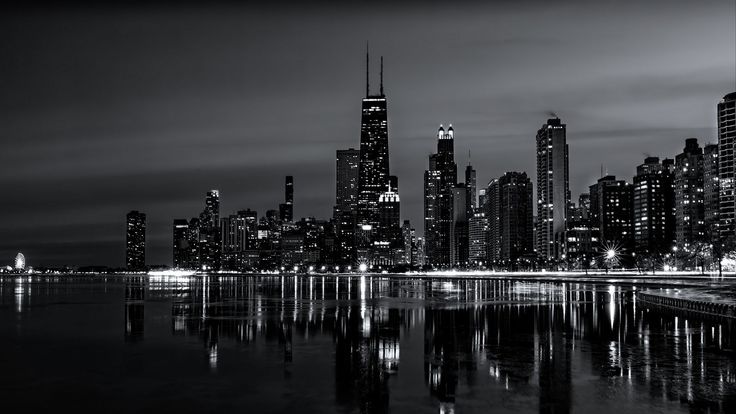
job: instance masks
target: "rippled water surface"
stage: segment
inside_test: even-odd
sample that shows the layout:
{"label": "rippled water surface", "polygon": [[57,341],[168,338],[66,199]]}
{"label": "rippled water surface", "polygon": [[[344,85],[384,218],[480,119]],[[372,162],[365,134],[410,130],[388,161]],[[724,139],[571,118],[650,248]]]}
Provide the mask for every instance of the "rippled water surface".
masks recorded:
{"label": "rippled water surface", "polygon": [[317,276],[269,276],[164,278],[144,277],[6,277],[0,279],[0,399],[9,412],[39,412],[64,409],[101,412],[136,412],[158,410],[166,412],[411,412],[524,412],[565,413],[736,412],[736,358],[733,322],[646,308],[637,302],[634,287],[584,283],[555,283],[489,280],[409,279],[398,276]]}

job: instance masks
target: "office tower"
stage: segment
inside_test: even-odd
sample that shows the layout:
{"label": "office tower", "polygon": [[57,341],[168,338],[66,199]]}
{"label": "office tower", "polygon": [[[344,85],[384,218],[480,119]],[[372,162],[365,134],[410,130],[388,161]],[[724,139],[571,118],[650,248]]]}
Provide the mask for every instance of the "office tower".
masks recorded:
{"label": "office tower", "polygon": [[190,250],[189,237],[189,222],[185,219],[175,219],[173,223],[173,264],[174,268],[187,268],[189,265],[189,254]]}
{"label": "office tower", "polygon": [[644,163],[637,167],[636,174],[633,179],[633,194],[634,233],[635,253],[642,255],[661,255],[671,251],[675,240],[675,211],[674,172],[674,163],[672,159],[664,159],[660,164],[659,157],[646,157]]}
{"label": "office tower", "polygon": [[412,228],[409,220],[404,220],[401,229],[401,233],[403,245],[402,258],[400,262],[402,264],[411,265],[412,261],[412,256],[413,244],[415,237],[415,232],[414,228]]}
{"label": "office tower", "polygon": [[389,183],[389,159],[387,101],[383,91],[383,70],[381,62],[381,81],[379,94],[373,96],[370,91],[369,80],[369,58],[366,54],[366,96],[362,101],[358,190],[358,221],[360,226],[370,226],[375,233],[379,221],[378,202],[379,197],[385,192]]}
{"label": "office tower", "polygon": [[609,175],[598,180],[596,184],[590,185],[590,214],[591,226],[598,228],[598,241],[597,252],[601,254],[605,251],[612,249],[629,253],[632,251],[634,242],[633,233],[633,186],[625,181]]}
{"label": "office tower", "polygon": [[736,104],[736,91],[727,95],[718,103],[717,108],[719,183],[720,187],[719,208],[719,231],[722,241],[736,236],[736,152]]}
{"label": "office tower", "polygon": [[687,252],[692,250],[696,243],[704,241],[704,221],[703,176],[703,152],[696,138],[688,138],[683,152],[675,156],[675,184],[676,244],[677,248]]}
{"label": "office tower", "polygon": [[590,219],[590,193],[581,193],[577,205],[571,205],[566,239],[567,247],[567,263],[574,268],[589,268],[591,259],[595,257],[595,250],[598,246],[598,236],[599,230],[597,225],[593,226]]}
{"label": "office tower", "polygon": [[469,193],[469,201],[470,207],[474,209],[478,207],[477,191],[476,176],[476,170],[469,164],[467,164],[465,172],[465,183]]}
{"label": "office tower", "polygon": [[522,172],[507,172],[498,179],[491,180],[486,190],[486,199],[485,212],[489,222],[489,228],[487,258],[489,265],[499,266],[506,269],[515,270],[524,256],[529,258],[533,253],[534,244],[533,233],[533,188],[531,182],[526,173]]}
{"label": "office tower", "polygon": [[559,118],[551,118],[538,131],[536,136],[537,164],[537,253],[542,260],[558,260],[565,252],[564,239],[568,210],[571,199],[569,188],[568,147],[566,140],[566,125],[562,123]]}
{"label": "office tower", "polygon": [[393,192],[398,193],[399,191],[399,181],[397,176],[393,175],[389,176],[389,190]]}
{"label": "office tower", "polygon": [[126,266],[129,271],[140,271],[145,270],[145,257],[146,235],[146,215],[135,210],[128,213],[126,217],[127,221],[126,236]]}
{"label": "office tower", "polygon": [[468,189],[463,183],[458,183],[452,190],[452,217],[450,231],[450,262],[453,267],[465,267],[468,263],[468,206],[469,202]]}
{"label": "office tower", "polygon": [[468,225],[469,262],[470,266],[477,267],[483,266],[487,264],[487,247],[489,224],[488,218],[483,210],[479,208],[473,210],[473,215],[469,218]]}
{"label": "office tower", "polygon": [[336,155],[336,207],[338,211],[343,212],[357,211],[358,180],[359,174],[359,169],[360,151],[351,148],[347,150],[337,150]]}
{"label": "office tower", "polygon": [[293,210],[293,206],[294,200],[293,196],[294,192],[293,187],[293,176],[285,176],[285,203],[279,204],[280,220],[284,223],[291,223],[294,221]]}
{"label": "office tower", "polygon": [[189,246],[187,268],[200,269],[202,264],[201,259],[201,252],[200,231],[201,229],[199,217],[194,217],[189,221],[188,236]]}
{"label": "office tower", "polygon": [[712,242],[715,231],[716,233],[719,217],[719,197],[720,189],[718,171],[719,167],[718,150],[718,144],[709,144],[704,147],[703,154],[703,188],[704,210],[704,216],[706,239],[709,243]]}
{"label": "office tower", "polygon": [[454,130],[451,125],[446,132],[441,125],[437,134],[437,153],[429,155],[429,169],[424,172],[424,210],[425,232],[425,259],[427,264],[439,267],[450,266],[451,262],[450,258],[451,242],[450,230],[452,222],[453,202],[453,190],[457,181],[457,167],[454,160]]}
{"label": "office tower", "polygon": [[204,270],[214,270],[220,268],[221,252],[221,241],[220,228],[221,224],[219,219],[220,213],[219,209],[220,207],[219,190],[214,189],[206,193],[205,208],[199,217],[199,251],[200,267]]}
{"label": "office tower", "polygon": [[421,267],[425,265],[425,245],[424,238],[420,237],[416,237],[413,242],[414,247],[412,254],[412,266]]}
{"label": "office tower", "polygon": [[390,190],[386,190],[379,198],[378,204],[379,212],[378,232],[373,241],[370,263],[380,266],[384,265],[389,266],[394,265],[402,261],[401,253],[404,247],[404,241],[402,235],[400,216],[400,201],[399,194]]}
{"label": "office tower", "polygon": [[486,207],[484,207],[486,203],[486,189],[484,188],[480,188],[482,189],[478,189],[478,200],[477,207],[483,209]]}

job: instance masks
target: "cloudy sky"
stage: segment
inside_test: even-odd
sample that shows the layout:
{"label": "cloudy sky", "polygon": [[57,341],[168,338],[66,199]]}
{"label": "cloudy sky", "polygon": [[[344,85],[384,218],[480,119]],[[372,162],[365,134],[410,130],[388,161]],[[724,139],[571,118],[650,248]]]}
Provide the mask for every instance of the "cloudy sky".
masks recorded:
{"label": "cloudy sky", "polygon": [[422,232],[422,177],[439,123],[455,126],[458,169],[464,169],[470,149],[480,185],[508,170],[535,172],[534,135],[552,110],[567,124],[573,199],[597,179],[602,168],[628,180],[646,155],[674,156],[691,136],[706,142],[715,142],[715,105],[723,95],[735,89],[736,12],[732,1],[569,1],[411,4],[401,7],[382,2],[315,3],[305,7],[283,2],[263,9],[230,4],[176,9],[171,5],[13,9],[0,14],[0,208],[0,264],[10,264],[16,252],[23,251],[31,265],[88,264],[123,265],[125,214],[133,208],[148,213],[148,263],[171,263],[171,220],[196,216],[203,207],[205,191],[220,189],[223,215],[248,207],[262,213],[283,201],[283,175],[295,175],[295,216],[329,217],[334,200],[334,150],[359,146],[360,100],[364,92],[364,53],[367,40],[377,63],[379,54],[385,58],[385,89],[389,101],[391,173],[399,176],[403,216]]}

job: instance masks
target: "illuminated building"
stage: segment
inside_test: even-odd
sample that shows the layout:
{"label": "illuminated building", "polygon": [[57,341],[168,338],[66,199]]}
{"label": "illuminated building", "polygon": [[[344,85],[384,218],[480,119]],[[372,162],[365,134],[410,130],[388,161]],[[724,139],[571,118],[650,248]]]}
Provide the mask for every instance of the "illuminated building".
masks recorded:
{"label": "illuminated building", "polygon": [[145,257],[146,235],[146,215],[135,210],[128,213],[126,217],[127,221],[126,236],[126,266],[129,271],[140,271],[145,270]]}
{"label": "illuminated building", "polygon": [[293,222],[294,216],[293,218],[294,189],[293,176],[285,176],[285,202],[279,205],[280,216],[280,220],[285,223],[289,223]]}
{"label": "illuminated building", "polygon": [[634,243],[633,232],[633,186],[623,180],[616,180],[615,176],[610,175],[599,179],[597,183],[590,186],[590,212],[591,226],[598,228],[596,252],[609,246],[613,246],[630,253]]}
{"label": "illuminated building", "polygon": [[533,255],[533,188],[531,182],[526,173],[522,172],[506,172],[502,177],[490,181],[485,193],[485,213],[488,218],[488,226],[487,259],[489,264],[509,269],[515,269],[522,257]]}
{"label": "illuminated building", "polygon": [[717,105],[718,151],[718,165],[720,190],[719,205],[719,232],[722,239],[736,237],[736,152],[736,97],[736,91],[725,96]]}
{"label": "illuminated building", "polygon": [[218,190],[214,189],[206,193],[205,208],[199,217],[199,254],[200,268],[207,270],[215,270],[220,268],[221,251],[220,218],[220,195]]}
{"label": "illuminated building", "polygon": [[658,157],[647,157],[643,163],[637,167],[636,174],[633,179],[633,187],[634,241],[637,254],[664,254],[671,251],[675,238],[675,215],[674,172],[674,163],[672,159],[665,159],[660,162]]}
{"label": "illuminated building", "polygon": [[446,132],[441,125],[437,133],[437,153],[429,155],[429,166],[424,175],[424,202],[425,256],[426,264],[438,267],[446,267],[451,265],[450,253],[452,241],[450,233],[453,220],[453,190],[457,181],[457,167],[454,160],[454,130],[451,125]]}
{"label": "illuminated building", "polygon": [[402,236],[403,242],[403,257],[400,264],[406,264],[411,265],[413,261],[414,249],[415,237],[415,229],[411,227],[410,220],[404,220],[401,229]]}
{"label": "illuminated building", "polygon": [[706,238],[711,239],[713,234],[717,231],[717,227],[719,218],[719,197],[720,189],[718,171],[719,167],[718,156],[718,144],[709,144],[704,147],[703,162],[703,181],[704,219],[706,230]]}
{"label": "illuminated building", "polygon": [[450,262],[453,267],[466,267],[468,264],[468,211],[469,204],[468,189],[462,182],[452,188],[452,218],[450,228]]}
{"label": "illuminated building", "polygon": [[389,189],[382,194],[379,198],[378,204],[379,210],[379,226],[378,237],[374,239],[373,246],[374,252],[370,263],[380,265],[394,265],[402,261],[400,252],[402,252],[404,247],[400,224],[400,201],[399,194]]}
{"label": "illuminated building", "polygon": [[173,223],[173,266],[176,268],[185,268],[189,266],[189,254],[190,250],[189,239],[189,222],[185,219],[175,219]]}
{"label": "illuminated building", "polygon": [[472,209],[478,207],[477,189],[476,176],[476,170],[471,166],[473,165],[467,164],[465,171],[465,184],[468,189],[469,195],[469,204]]}
{"label": "illuminated building", "polygon": [[358,225],[366,228],[371,227],[373,233],[368,234],[368,244],[377,232],[379,224],[379,198],[389,185],[389,143],[387,109],[387,101],[383,89],[383,66],[381,57],[381,75],[380,92],[377,96],[370,93],[369,80],[369,58],[366,54],[366,96],[362,101],[358,190]]}
{"label": "illuminated building", "polygon": [[353,264],[355,260],[355,228],[357,224],[357,208],[360,150],[351,149],[345,150],[338,150],[336,154],[336,200],[334,212],[335,229],[337,246],[338,262],[345,265]]}
{"label": "illuminated building", "polygon": [[569,187],[569,169],[568,146],[566,142],[566,125],[562,123],[559,118],[551,118],[538,131],[536,137],[537,173],[537,233],[536,247],[538,256],[542,259],[548,261],[560,259],[565,253],[564,238],[564,233],[567,227],[567,216],[571,198]]}
{"label": "illuminated building", "polygon": [[704,226],[703,171],[703,152],[696,138],[688,138],[683,152],[677,155],[675,159],[675,184],[676,244],[678,248],[688,251],[694,248],[696,243],[704,241],[705,230]]}
{"label": "illuminated building", "polygon": [[488,218],[481,208],[479,208],[474,210],[473,215],[469,218],[468,225],[469,263],[473,266],[479,266],[487,264],[487,244],[489,224]]}

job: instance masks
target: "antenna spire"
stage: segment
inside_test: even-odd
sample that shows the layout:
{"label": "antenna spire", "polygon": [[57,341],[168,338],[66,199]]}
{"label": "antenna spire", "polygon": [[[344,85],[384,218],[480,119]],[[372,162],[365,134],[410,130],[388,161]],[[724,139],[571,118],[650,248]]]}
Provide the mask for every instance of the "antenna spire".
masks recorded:
{"label": "antenna spire", "polygon": [[366,42],[366,97],[370,95],[369,84],[369,44],[370,43]]}
{"label": "antenna spire", "polygon": [[380,95],[383,96],[384,96],[383,80],[383,56],[381,56],[380,61]]}

